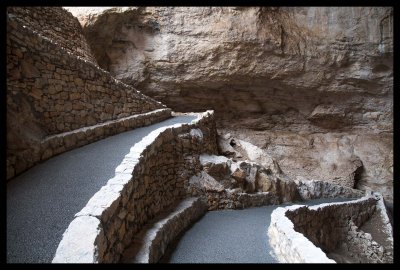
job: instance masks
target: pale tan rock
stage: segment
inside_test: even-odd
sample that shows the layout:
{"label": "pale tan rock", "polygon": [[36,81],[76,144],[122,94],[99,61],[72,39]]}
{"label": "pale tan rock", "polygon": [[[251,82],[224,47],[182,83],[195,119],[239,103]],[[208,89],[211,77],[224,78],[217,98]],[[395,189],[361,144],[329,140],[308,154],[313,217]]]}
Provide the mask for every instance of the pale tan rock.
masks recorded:
{"label": "pale tan rock", "polygon": [[[348,156],[339,153],[338,158],[341,162],[328,162],[322,157],[337,154],[330,143],[343,136],[361,135],[358,139],[345,146],[351,152],[351,143],[362,140],[369,140],[369,144],[362,145],[358,143],[353,152],[370,154],[361,156],[357,154],[364,167],[360,177],[360,188],[373,187],[384,193],[386,198],[391,198],[393,175],[390,171],[393,158],[389,151],[380,150],[392,148],[393,120],[393,9],[389,7],[282,7],[276,8],[260,7],[141,7],[123,8],[119,7],[98,9],[68,8],[81,22],[85,34],[101,67],[105,68],[127,83],[137,86],[147,94],[158,99],[177,111],[190,111],[194,108],[204,109],[215,108],[218,126],[237,131],[249,133],[252,138],[240,138],[261,148],[276,159],[284,172],[295,178],[299,176],[330,181],[336,179],[351,186],[354,169],[345,163],[352,163]],[[237,150],[223,140],[220,144],[221,153],[234,156]],[[142,31],[127,24],[128,20],[142,26]],[[385,137],[384,141],[379,141],[377,133]],[[117,44],[113,40],[124,41]]]}
{"label": "pale tan rock", "polygon": [[[337,7],[265,8],[251,7],[237,9],[233,7],[182,7],[178,8],[160,7],[101,9],[68,8],[80,20],[88,40],[97,56],[100,66],[107,68],[119,78],[140,88],[148,94],[157,97],[177,110],[188,110],[195,106],[214,106],[219,116],[227,120],[245,117],[249,114],[256,113],[268,116],[284,114],[283,121],[290,126],[292,117],[308,122],[307,118],[317,106],[336,106],[350,125],[366,125],[362,121],[359,106],[355,106],[365,94],[373,94],[375,100],[365,103],[364,110],[370,111],[374,109],[390,111],[388,99],[379,94],[392,92],[391,82],[393,42],[393,13],[391,8],[361,7]],[[128,19],[142,26],[142,31],[127,24]],[[123,44],[112,44],[113,39],[124,40]],[[377,126],[378,122],[374,121],[367,124]],[[291,108],[297,114],[290,117]],[[259,128],[263,128],[269,123],[263,123]],[[378,106],[377,100],[385,101]],[[390,125],[390,118],[384,125]],[[212,100],[208,98],[210,94],[214,96]]]}
{"label": "pale tan rock", "polygon": [[244,182],[246,178],[246,174],[243,170],[239,169],[237,169],[231,176],[240,183]]}
{"label": "pale tan rock", "polygon": [[224,191],[224,187],[217,181],[207,173],[202,171],[201,174],[191,177],[189,181],[190,185],[191,185],[200,190],[202,190],[206,192],[220,192]]}
{"label": "pale tan rock", "polygon": [[270,191],[273,187],[273,184],[271,180],[268,176],[268,175],[262,172],[259,172],[257,176],[257,185],[258,189],[259,189],[264,192]]}
{"label": "pale tan rock", "polygon": [[221,181],[229,177],[230,172],[230,168],[228,164],[228,159],[222,156],[217,156],[201,155],[200,158],[200,162],[203,167],[203,170],[218,181]]}

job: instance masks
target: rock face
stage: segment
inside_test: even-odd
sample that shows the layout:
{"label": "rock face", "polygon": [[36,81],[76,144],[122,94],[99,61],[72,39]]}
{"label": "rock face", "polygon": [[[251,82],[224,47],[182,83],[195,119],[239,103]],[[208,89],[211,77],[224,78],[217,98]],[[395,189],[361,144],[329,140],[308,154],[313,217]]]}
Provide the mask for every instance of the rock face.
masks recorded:
{"label": "rock face", "polygon": [[220,146],[227,145],[238,153],[231,154],[232,157],[242,156],[240,147],[236,145],[232,147],[230,143],[236,144],[240,141],[251,141],[267,155],[274,159],[283,173],[294,179],[303,180],[320,180],[333,182],[351,188],[355,187],[364,190],[377,190],[383,194],[387,200],[391,200],[393,196],[393,134],[378,134],[334,133],[295,133],[288,131],[257,131],[246,129],[235,130],[231,129],[220,129],[221,135],[219,139],[220,152],[230,152]]}
{"label": "rock face", "polygon": [[99,65],[124,82],[132,85],[177,111],[188,111],[210,109],[215,109],[218,127],[243,133],[251,143],[264,149],[277,159],[283,171],[289,175],[340,182],[355,182],[356,187],[378,189],[387,199],[392,200],[393,162],[392,154],[393,56],[393,9],[385,7],[283,7],[279,8],[253,7],[143,7],[121,8],[68,8],[81,22],[85,36]]}
{"label": "rock face", "polygon": [[224,209],[228,208],[233,209],[297,201],[301,199],[296,183],[283,174],[275,172],[273,163],[269,165],[246,161],[234,161],[223,156],[209,155],[204,154],[199,156],[199,162],[202,170],[190,178],[188,188],[189,194],[202,197],[207,202],[209,210]]}
{"label": "rock face", "polygon": [[390,94],[392,90],[392,10],[387,8],[196,8],[141,7],[137,8],[118,8],[96,11],[86,14],[84,9],[68,9],[77,16],[83,25],[84,32],[99,65],[126,82],[139,86],[145,92],[153,95],[173,108],[192,110],[213,106],[217,112],[226,113],[226,117],[242,116],[244,112],[265,115],[267,123],[258,128],[270,128],[275,123],[293,125],[301,120],[312,123],[321,129],[359,125],[377,128],[381,130],[391,130],[391,103]]}

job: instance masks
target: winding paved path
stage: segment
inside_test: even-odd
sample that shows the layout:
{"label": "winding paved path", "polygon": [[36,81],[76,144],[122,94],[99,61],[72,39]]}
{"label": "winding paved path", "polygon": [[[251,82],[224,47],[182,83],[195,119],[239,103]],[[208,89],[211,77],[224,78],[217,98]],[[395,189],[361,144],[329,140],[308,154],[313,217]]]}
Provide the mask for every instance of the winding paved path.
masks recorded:
{"label": "winding paved path", "polygon": [[132,146],[152,131],[158,128],[180,123],[188,123],[197,118],[194,116],[177,116],[155,124],[119,134],[70,151],[50,159],[34,167],[7,183],[7,262],[21,262],[32,263],[51,262],[64,232],[73,219],[75,214],[81,210],[92,196],[111,178],[115,175],[115,169],[121,162]]}
{"label": "winding paved path", "polygon": [[[271,219],[271,214],[274,209],[282,205],[271,205],[260,207],[250,208],[242,210],[224,210],[207,212],[204,217],[191,227],[174,246],[170,247],[165,256],[160,262],[179,263],[278,263],[274,256],[270,255],[271,249],[268,243],[268,237],[267,232]],[[350,199],[344,199],[336,198],[334,199],[321,199],[304,202],[300,204],[313,205],[328,202],[348,201]]]}

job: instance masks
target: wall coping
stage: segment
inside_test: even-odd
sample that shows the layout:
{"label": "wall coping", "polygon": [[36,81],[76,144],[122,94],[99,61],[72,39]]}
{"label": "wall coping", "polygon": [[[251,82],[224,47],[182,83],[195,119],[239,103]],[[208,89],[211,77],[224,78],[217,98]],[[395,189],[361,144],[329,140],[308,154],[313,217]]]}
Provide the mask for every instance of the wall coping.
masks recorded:
{"label": "wall coping", "polygon": [[87,126],[73,130],[61,133],[50,135],[45,137],[42,141],[42,142],[46,142],[51,140],[55,138],[60,138],[81,132],[85,132],[88,130],[95,130],[93,129],[109,126],[119,122],[122,122],[128,120],[134,119],[138,119],[142,117],[148,116],[159,113],[164,111],[168,111],[171,109],[157,109],[152,111],[140,114],[137,114],[117,119],[107,121],[90,126]]}
{"label": "wall coping", "polygon": [[[115,170],[115,176],[108,180],[107,184],[100,189],[88,202],[86,206],[76,214],[74,219],[64,233],[62,239],[59,244],[52,263],[66,263],[71,262],[98,263],[98,254],[104,251],[104,244],[105,238],[101,226],[101,222],[106,220],[113,215],[121,199],[124,186],[129,182],[134,180],[133,173],[135,168],[139,163],[143,152],[155,142],[166,132],[186,126],[194,126],[204,119],[213,115],[215,111],[209,110],[203,113],[189,113],[185,114],[198,116],[188,124],[176,124],[159,128],[151,132],[140,141],[131,147],[129,152]],[[96,219],[96,223],[91,220],[86,217],[92,217]],[[97,237],[93,237],[93,232],[97,232]],[[79,230],[75,229],[79,226]]]}
{"label": "wall coping", "polygon": [[[382,196],[379,194],[366,193],[364,197],[352,201],[328,203],[325,203],[313,206],[300,205],[296,205],[284,207],[279,207],[272,212],[271,217],[271,223],[268,229],[268,233],[270,236],[271,245],[275,250],[275,254],[280,252],[292,255],[301,254],[300,262],[309,263],[337,263],[333,260],[328,258],[326,254],[322,250],[322,249],[316,246],[306,237],[301,233],[295,231],[293,222],[286,216],[286,213],[300,208],[305,207],[311,210],[317,210],[328,206],[335,205],[359,204],[372,198],[382,200]],[[271,237],[272,234],[278,234],[277,241],[290,243],[286,246],[291,246],[291,250],[280,250],[279,243],[274,243],[272,239],[277,237]],[[281,261],[293,262],[295,261],[287,261],[284,257],[277,255]],[[277,248],[274,244],[277,244]]]}
{"label": "wall coping", "polygon": [[[168,240],[172,240],[187,226],[174,226],[176,222],[182,224],[187,223],[191,223],[204,214],[207,210],[207,206],[200,198],[194,197],[190,197],[180,202],[177,206],[176,206],[165,216],[156,219],[156,221],[151,222],[138,233],[138,237],[133,242],[133,244],[140,247],[137,252],[127,253],[123,259],[123,262],[130,263],[156,263],[165,252],[165,247],[169,244]],[[189,215],[189,221],[187,218],[187,212]],[[168,239],[164,241],[166,234]],[[158,253],[157,250],[161,250]],[[167,231],[166,229],[171,229]]]}
{"label": "wall coping", "polygon": [[171,111],[168,107],[164,109],[159,109],[148,112],[147,113],[137,114],[126,117],[108,121],[94,125],[84,127],[70,131],[47,136],[38,142],[40,155],[38,157],[31,166],[28,166],[25,170],[30,168],[38,163],[60,154],[74,149],[117,134],[123,132],[136,128],[159,122],[171,117]]}
{"label": "wall coping", "polygon": [[382,194],[377,192],[374,192],[375,196],[380,199],[377,202],[376,206],[380,213],[381,218],[383,223],[383,227],[382,228],[384,232],[388,237],[387,239],[391,244],[392,247],[393,245],[393,229],[392,224],[390,221],[384,201],[384,198]]}

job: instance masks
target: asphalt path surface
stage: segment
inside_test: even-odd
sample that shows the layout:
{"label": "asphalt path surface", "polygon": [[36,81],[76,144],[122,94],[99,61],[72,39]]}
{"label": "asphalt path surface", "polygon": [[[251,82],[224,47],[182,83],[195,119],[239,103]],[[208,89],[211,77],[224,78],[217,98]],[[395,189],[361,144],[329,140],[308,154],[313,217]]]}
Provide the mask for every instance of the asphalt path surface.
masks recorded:
{"label": "asphalt path surface", "polygon": [[[250,208],[241,210],[228,210],[212,211],[208,212],[196,223],[168,248],[165,257],[159,262],[166,263],[279,263],[272,253],[272,249],[269,244],[267,232],[271,219],[271,212],[278,207],[288,205],[274,205]],[[334,202],[347,201],[351,199],[332,198],[330,199],[320,199],[303,202],[299,204],[314,205],[329,202]]]}
{"label": "asphalt path surface", "polygon": [[125,155],[129,153],[131,147],[152,131],[158,128],[180,123],[188,123],[197,118],[194,116],[177,116],[153,125],[136,129],[113,136],[107,138],[56,156],[34,167],[7,183],[7,263],[47,263],[51,262],[64,232],[74,217],[87,203],[90,198],[111,178],[115,176],[115,169],[122,161]]}

